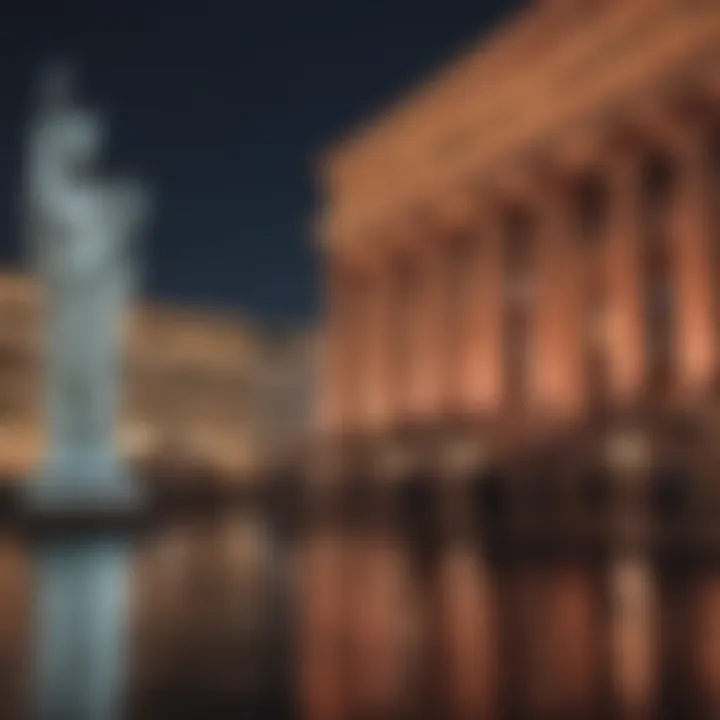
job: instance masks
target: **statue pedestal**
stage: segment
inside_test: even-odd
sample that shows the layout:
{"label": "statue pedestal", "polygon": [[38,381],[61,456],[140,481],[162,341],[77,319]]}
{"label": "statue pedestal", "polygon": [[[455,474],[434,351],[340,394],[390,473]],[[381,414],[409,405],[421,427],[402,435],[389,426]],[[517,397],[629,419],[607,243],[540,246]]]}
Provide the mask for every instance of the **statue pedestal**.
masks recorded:
{"label": "statue pedestal", "polygon": [[142,525],[147,505],[134,485],[41,482],[29,486],[23,495],[20,512],[33,547],[35,620],[33,645],[35,676],[33,697],[38,720],[115,720],[122,717],[127,665],[127,620],[133,538]]}

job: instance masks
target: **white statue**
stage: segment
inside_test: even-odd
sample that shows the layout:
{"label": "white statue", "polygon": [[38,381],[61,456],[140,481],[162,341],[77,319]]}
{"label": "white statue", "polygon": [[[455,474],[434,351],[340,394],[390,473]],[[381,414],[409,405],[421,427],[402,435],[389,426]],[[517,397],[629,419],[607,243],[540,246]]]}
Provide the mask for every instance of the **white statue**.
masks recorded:
{"label": "white statue", "polygon": [[150,207],[146,191],[133,181],[105,178],[98,171],[105,127],[98,113],[74,102],[72,95],[72,75],[67,68],[56,67],[43,80],[37,110],[30,127],[26,164],[25,213],[32,262],[41,282],[44,299],[48,445],[40,486],[92,485],[98,488],[123,481],[124,473],[116,448],[119,330],[133,287],[136,274],[135,241],[145,222]]}

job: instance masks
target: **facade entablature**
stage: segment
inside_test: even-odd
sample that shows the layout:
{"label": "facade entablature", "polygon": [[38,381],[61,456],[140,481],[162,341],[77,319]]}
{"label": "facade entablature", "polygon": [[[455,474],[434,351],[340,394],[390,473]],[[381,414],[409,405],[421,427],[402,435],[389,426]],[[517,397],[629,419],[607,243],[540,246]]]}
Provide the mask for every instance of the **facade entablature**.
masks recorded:
{"label": "facade entablature", "polygon": [[634,105],[616,113],[604,113],[553,137],[544,146],[529,144],[482,172],[468,165],[435,176],[434,183],[414,184],[404,196],[392,195],[384,205],[378,205],[347,217],[326,217],[324,240],[326,245],[348,250],[360,243],[365,244],[378,238],[396,234],[392,228],[413,225],[409,220],[420,207],[441,235],[451,234],[453,229],[484,214],[480,207],[528,202],[541,195],[548,177],[579,177],[588,172],[601,172],[611,156],[624,147],[634,147],[638,150],[659,148],[673,153],[681,149],[696,128],[706,121],[717,119],[720,106],[720,93],[716,85],[720,77],[720,62],[704,75],[698,75],[693,86],[680,83],[674,89],[663,86],[664,92],[650,93],[640,96]]}
{"label": "facade entablature", "polygon": [[[475,85],[445,112],[426,113],[391,133],[389,123],[373,145],[371,132],[364,137],[365,161],[361,155],[331,190],[332,211],[325,224],[331,236],[349,234],[355,226],[394,214],[398,206],[419,203],[422,197],[438,197],[467,178],[491,175],[509,159],[537,145],[563,145],[567,128],[587,124],[607,125],[613,107],[626,106],[629,97],[643,104],[655,95],[686,91],[689,84],[717,87],[717,76],[720,65],[720,4],[706,0],[654,0],[635,4],[611,3],[606,16],[567,38],[545,58],[516,69],[512,80],[484,91]],[[382,156],[382,164],[373,160]]]}
{"label": "facade entablature", "polygon": [[511,79],[516,74],[519,63],[532,63],[537,55],[547,51],[548,47],[569,30],[569,25],[586,18],[588,7],[582,8],[582,14],[549,12],[540,2],[532,4],[508,23],[473,45],[450,64],[397,102],[394,108],[375,119],[360,132],[339,142],[328,154],[327,166],[331,167],[332,184],[341,187],[347,182],[359,181],[363,168],[384,162],[390,153],[398,149],[399,141],[404,140],[403,149],[412,153],[420,136],[431,135],[442,125],[452,124],[455,112],[468,102],[468,88],[476,88],[483,84],[496,87]]}

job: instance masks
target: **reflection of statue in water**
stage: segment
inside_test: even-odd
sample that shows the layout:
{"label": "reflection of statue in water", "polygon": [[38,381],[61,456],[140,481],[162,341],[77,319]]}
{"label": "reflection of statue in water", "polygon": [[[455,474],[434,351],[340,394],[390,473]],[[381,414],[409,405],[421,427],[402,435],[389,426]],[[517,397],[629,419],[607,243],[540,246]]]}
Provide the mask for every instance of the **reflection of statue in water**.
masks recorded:
{"label": "reflection of statue in water", "polygon": [[72,76],[67,68],[56,68],[43,79],[35,115],[31,123],[27,147],[25,201],[27,238],[34,268],[40,278],[44,295],[47,383],[48,448],[42,475],[43,485],[92,484],[99,488],[120,481],[124,475],[115,449],[118,376],[117,360],[120,323],[130,295],[135,275],[133,242],[146,218],[148,207],[147,195],[139,185],[128,180],[100,177],[98,168],[103,140],[103,124],[97,112],[72,102]]}

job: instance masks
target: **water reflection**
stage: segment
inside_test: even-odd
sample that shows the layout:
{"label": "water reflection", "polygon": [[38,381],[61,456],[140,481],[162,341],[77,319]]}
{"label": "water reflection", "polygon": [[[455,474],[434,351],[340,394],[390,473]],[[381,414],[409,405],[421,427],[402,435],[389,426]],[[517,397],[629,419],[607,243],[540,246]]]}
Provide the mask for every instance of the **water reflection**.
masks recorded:
{"label": "water reflection", "polygon": [[[284,680],[288,649],[287,614],[280,569],[280,547],[268,522],[257,512],[248,510],[168,520],[143,536],[134,548],[130,589],[131,661],[126,714],[128,718],[153,720],[207,717],[286,717],[291,695]],[[31,632],[30,545],[16,532],[7,530],[0,535],[0,717],[9,720],[25,717]]]}
{"label": "water reflection", "polygon": [[30,586],[31,580],[29,558],[26,546],[17,534],[4,530],[0,534],[0,717],[5,718],[23,717],[26,702],[25,684],[28,678],[30,617]]}
{"label": "water reflection", "polygon": [[[619,558],[550,558],[481,553],[473,543],[458,540],[438,548],[431,561],[418,563],[408,539],[384,530],[351,531],[319,525],[295,538],[291,555],[262,513],[247,509],[173,518],[157,525],[139,541],[133,552],[130,594],[131,661],[126,713],[128,720],[255,718],[270,719],[294,716],[297,705],[312,720],[347,718],[585,718],[622,716],[604,708],[624,707],[627,717],[718,718],[719,696],[720,578],[715,562],[663,564],[632,553]],[[0,719],[13,720],[24,716],[30,651],[30,548],[19,534],[6,528],[0,535]]]}

